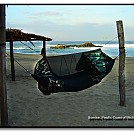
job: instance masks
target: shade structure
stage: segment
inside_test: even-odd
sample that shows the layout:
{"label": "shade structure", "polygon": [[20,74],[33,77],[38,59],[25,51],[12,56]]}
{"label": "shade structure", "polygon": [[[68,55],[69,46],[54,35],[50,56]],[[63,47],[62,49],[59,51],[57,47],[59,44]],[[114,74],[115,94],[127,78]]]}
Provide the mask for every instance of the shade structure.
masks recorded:
{"label": "shade structure", "polygon": [[11,67],[11,71],[12,81],[15,81],[15,71],[14,58],[14,54],[13,50],[14,42],[17,41],[29,41],[33,45],[35,44],[31,41],[43,41],[43,45],[42,46],[44,49],[43,48],[44,52],[43,51],[45,57],[46,55],[46,46],[45,48],[46,43],[44,42],[49,41],[53,40],[52,39],[44,36],[28,33],[25,33],[18,29],[6,29],[6,42],[10,42],[10,53]]}
{"label": "shade structure", "polygon": [[21,30],[17,29],[6,29],[6,42],[15,41],[50,41],[53,39],[43,36],[34,34],[22,32]]}

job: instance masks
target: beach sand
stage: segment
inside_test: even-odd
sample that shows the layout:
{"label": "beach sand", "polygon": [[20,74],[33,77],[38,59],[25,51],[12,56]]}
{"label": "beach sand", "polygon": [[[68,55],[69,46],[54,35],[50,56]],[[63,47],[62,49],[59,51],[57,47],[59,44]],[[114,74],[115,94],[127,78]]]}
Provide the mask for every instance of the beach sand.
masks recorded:
{"label": "beach sand", "polygon": [[[22,68],[16,63],[15,64],[16,77],[16,81],[11,81],[10,62],[9,56],[7,58],[7,83],[8,105],[8,111],[9,125],[12,127],[130,127],[134,126],[134,84],[133,80],[134,74],[134,58],[126,58],[126,72],[125,70],[126,78],[126,107],[119,106],[119,100],[118,77],[118,58],[115,62],[115,64],[111,72],[98,84],[86,90],[72,93],[66,92],[68,93],[55,93],[48,96],[44,96],[37,88],[37,82]],[[20,63],[27,69],[32,72],[36,63],[41,57],[40,55],[29,55],[15,54],[15,59]]]}

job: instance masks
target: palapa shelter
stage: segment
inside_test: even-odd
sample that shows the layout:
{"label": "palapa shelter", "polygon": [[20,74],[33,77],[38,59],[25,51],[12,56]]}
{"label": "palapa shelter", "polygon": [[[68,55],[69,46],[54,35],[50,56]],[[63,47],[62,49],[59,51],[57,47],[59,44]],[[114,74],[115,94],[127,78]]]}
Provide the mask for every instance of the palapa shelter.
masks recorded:
{"label": "palapa shelter", "polygon": [[15,81],[15,74],[14,63],[14,59],[13,46],[13,42],[16,41],[28,41],[33,44],[32,40],[33,41],[43,41],[43,49],[44,47],[43,52],[45,56],[46,54],[46,48],[45,50],[46,46],[46,41],[52,41],[52,39],[44,36],[33,34],[29,33],[25,33],[18,29],[6,29],[6,42],[9,42],[10,44],[10,52],[11,66],[11,70],[12,80]]}
{"label": "palapa shelter", "polygon": [[53,39],[44,36],[38,35],[27,33],[25,33],[18,29],[6,29],[6,42],[15,41],[50,41]]}

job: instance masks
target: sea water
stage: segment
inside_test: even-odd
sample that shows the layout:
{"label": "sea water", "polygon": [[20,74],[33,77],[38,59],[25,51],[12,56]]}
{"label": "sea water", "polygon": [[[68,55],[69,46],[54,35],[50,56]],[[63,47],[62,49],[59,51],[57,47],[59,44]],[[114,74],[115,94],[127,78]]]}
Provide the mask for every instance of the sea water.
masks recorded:
{"label": "sea water", "polygon": [[[117,41],[109,41],[111,42],[105,41],[49,41],[51,42],[46,42],[46,45],[47,55],[61,55],[75,53],[88,51],[93,50],[100,48],[102,49],[102,51],[112,57],[115,57],[119,55],[119,45]],[[34,47],[30,42],[26,42],[26,40],[23,45],[21,42],[14,42],[14,53],[29,54],[40,54],[43,45],[42,41],[33,41],[34,45]],[[79,47],[81,48],[76,47],[72,47],[64,49],[55,49],[49,48],[52,46],[56,46],[57,44],[72,45],[79,45],[87,42],[90,42],[96,45],[97,46],[103,46],[101,47]],[[126,58],[127,57],[134,57],[134,41],[125,41]],[[10,50],[9,42],[8,44],[7,42],[6,48],[6,52],[9,52]]]}

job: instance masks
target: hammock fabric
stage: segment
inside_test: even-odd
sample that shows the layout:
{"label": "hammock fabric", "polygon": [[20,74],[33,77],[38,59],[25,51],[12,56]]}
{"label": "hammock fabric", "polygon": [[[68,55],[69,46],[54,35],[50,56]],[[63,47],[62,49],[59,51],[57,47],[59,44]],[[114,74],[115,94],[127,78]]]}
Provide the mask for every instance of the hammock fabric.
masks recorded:
{"label": "hammock fabric", "polygon": [[39,91],[40,90],[44,95],[49,95],[50,93],[65,92],[75,92],[83,90],[88,88],[94,85],[99,83],[111,70],[114,64],[115,60],[110,57],[101,51],[101,49],[100,49],[95,50],[86,52],[71,54],[66,55],[54,56],[43,58],[37,62],[34,72],[33,76],[36,81],[37,79]]}

